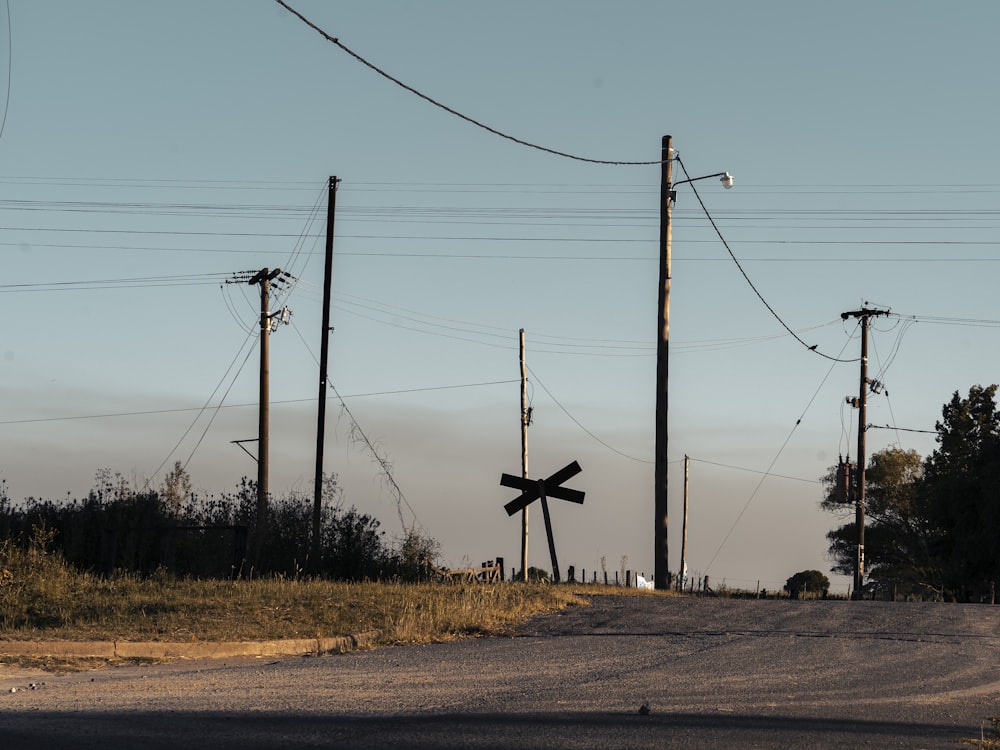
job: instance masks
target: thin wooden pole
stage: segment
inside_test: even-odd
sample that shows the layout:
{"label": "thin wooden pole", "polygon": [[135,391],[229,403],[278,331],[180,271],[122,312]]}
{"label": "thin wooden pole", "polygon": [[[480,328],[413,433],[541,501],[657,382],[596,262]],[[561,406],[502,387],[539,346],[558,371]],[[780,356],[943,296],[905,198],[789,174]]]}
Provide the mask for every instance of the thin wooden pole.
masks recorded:
{"label": "thin wooden pole", "polygon": [[[529,419],[527,403],[525,347],[525,332],[523,328],[519,331],[520,364],[521,386],[521,436],[522,458],[522,477],[528,479],[528,436],[527,431]],[[529,520],[527,504],[522,511],[522,544],[521,548],[522,580],[528,582],[528,554]]]}
{"label": "thin wooden pole", "polygon": [[681,556],[681,561],[679,579],[679,588],[682,592],[687,574],[687,539],[688,519],[689,497],[689,458],[686,454],[684,460],[684,482],[683,505],[682,539]]}

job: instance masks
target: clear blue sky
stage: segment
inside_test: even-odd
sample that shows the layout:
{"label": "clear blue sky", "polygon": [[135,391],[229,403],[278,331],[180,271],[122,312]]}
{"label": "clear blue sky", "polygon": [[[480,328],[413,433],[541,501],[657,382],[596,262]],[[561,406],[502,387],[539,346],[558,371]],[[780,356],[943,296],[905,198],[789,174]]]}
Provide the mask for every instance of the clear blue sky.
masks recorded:
{"label": "clear blue sky", "polygon": [[[11,0],[0,7],[0,103],[7,102],[0,142],[0,239],[6,324],[0,348],[0,474],[13,498],[83,496],[105,466],[140,484],[180,460],[204,493],[228,491],[256,467],[231,441],[256,436],[255,289],[220,283],[235,272],[267,266],[287,269],[301,280],[280,302],[294,309],[293,323],[272,336],[271,490],[311,492],[326,180],[339,176],[331,378],[361,426],[389,461],[407,502],[400,510],[335,399],[331,402],[326,466],[341,477],[346,502],[378,517],[391,536],[416,518],[454,566],[501,556],[517,564],[521,526],[501,509],[512,496],[497,480],[520,469],[517,330],[526,329],[534,420],[529,439],[531,475],[544,476],[577,459],[584,471],[569,484],[588,493],[585,505],[552,508],[561,567],[652,569],[652,480],[659,168],[592,165],[529,149],[476,128],[381,78],[270,0],[150,3]],[[999,156],[996,134],[999,6],[991,3],[851,2],[829,5],[795,2],[295,2],[291,5],[370,62],[454,109],[531,143],[593,159],[653,162],[668,132],[693,177],[728,170],[737,186],[725,192],[714,179],[695,183],[710,213],[761,295],[790,328],[830,357],[857,358],[859,331],[839,315],[869,302],[898,314],[873,325],[871,369],[889,392],[869,401],[870,423],[930,431],[952,392],[999,381],[997,296]],[[843,399],[858,392],[858,365],[832,363],[796,342],[755,295],[714,233],[689,186],[680,186],[675,214],[670,359],[671,570],[680,562],[681,458],[692,456],[689,570],[738,586],[777,586],[798,569],[827,569],[825,534],[837,521],[818,509],[820,475],[855,446],[857,419]],[[869,450],[895,445],[927,454],[935,446],[932,434],[872,428]],[[531,564],[549,567],[540,513],[532,515]]]}

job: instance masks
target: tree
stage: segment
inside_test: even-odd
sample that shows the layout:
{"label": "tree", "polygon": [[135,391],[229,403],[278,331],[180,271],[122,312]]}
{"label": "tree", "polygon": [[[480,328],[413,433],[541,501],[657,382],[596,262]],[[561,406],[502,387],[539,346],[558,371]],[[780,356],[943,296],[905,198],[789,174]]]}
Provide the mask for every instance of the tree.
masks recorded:
{"label": "tree", "polygon": [[[923,472],[923,459],[914,451],[891,447],[871,455],[866,470],[866,510],[865,551],[867,574],[874,588],[888,592],[892,598],[897,594],[925,593],[927,589],[936,587],[936,569],[929,549],[929,532],[921,491]],[[842,514],[847,522],[827,534],[835,572],[849,575],[853,572],[858,534],[854,518],[854,499],[847,504],[836,502],[836,472],[834,468],[823,480],[828,489],[820,506],[829,511]]]}
{"label": "tree", "polygon": [[[938,448],[922,462],[915,452],[890,448],[872,455],[866,474],[866,560],[871,584],[895,597],[898,593],[972,601],[988,599],[1000,575],[1000,451],[1000,416],[995,401],[997,386],[976,385],[964,399],[956,392],[942,410],[942,418],[936,424]],[[853,568],[857,531],[852,520],[827,534],[836,572],[850,573]],[[835,469],[822,479],[828,490],[820,505],[831,512],[847,511],[852,507],[835,502]]]}
{"label": "tree", "polygon": [[968,398],[960,398],[957,390],[942,411],[942,419],[936,423],[938,447],[925,462],[924,493],[927,517],[932,530],[933,550],[939,561],[944,592],[949,596],[964,601],[981,599],[1000,576],[1000,469],[1000,417],[995,404],[996,385],[985,387],[977,385],[970,388]]}
{"label": "tree", "polygon": [[799,572],[788,578],[785,585],[785,589],[789,591],[793,599],[797,599],[801,593],[814,593],[821,594],[825,599],[830,587],[830,582],[827,576],[817,570],[808,570]]}

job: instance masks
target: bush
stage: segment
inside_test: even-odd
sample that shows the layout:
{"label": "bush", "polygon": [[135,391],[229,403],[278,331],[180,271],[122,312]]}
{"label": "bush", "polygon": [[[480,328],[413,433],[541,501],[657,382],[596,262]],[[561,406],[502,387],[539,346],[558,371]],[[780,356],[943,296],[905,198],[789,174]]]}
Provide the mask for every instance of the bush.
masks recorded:
{"label": "bush", "polygon": [[[436,540],[411,530],[401,541],[398,549],[388,544],[378,520],[353,508],[343,509],[335,475],[324,481],[320,525],[319,560],[313,553],[313,497],[296,493],[270,500],[259,518],[256,482],[243,477],[235,492],[201,498],[189,491],[190,481],[177,465],[160,490],[131,488],[120,474],[113,475],[107,470],[98,471],[95,487],[83,498],[59,502],[30,498],[15,505],[7,495],[5,485],[0,484],[0,539],[8,559],[14,550],[38,549],[29,543],[33,528],[46,529],[46,548],[75,569],[109,576],[118,571],[147,577],[164,570],[172,575],[205,578],[256,577],[271,574],[295,578],[304,573],[339,580],[419,579],[440,550]],[[9,586],[10,566],[0,566],[0,581]]]}
{"label": "bush", "polygon": [[824,599],[829,594],[830,582],[827,576],[816,570],[808,570],[796,573],[787,580],[784,588],[788,591],[791,599],[797,599],[803,594],[821,595]]}

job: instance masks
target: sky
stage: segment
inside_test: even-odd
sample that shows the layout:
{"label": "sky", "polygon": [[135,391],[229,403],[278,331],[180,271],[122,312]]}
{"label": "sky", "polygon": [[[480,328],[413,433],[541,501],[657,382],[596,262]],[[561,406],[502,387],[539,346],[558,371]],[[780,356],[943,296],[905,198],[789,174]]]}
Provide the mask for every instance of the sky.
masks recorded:
{"label": "sky", "polygon": [[[84,497],[102,468],[153,487],[180,460],[203,495],[230,492],[257,467],[233,441],[257,437],[258,289],[239,282],[241,272],[280,267],[295,278],[270,304],[293,315],[270,336],[270,490],[277,496],[313,491],[327,179],[338,177],[325,470],[338,475],[345,503],[379,519],[390,540],[412,525],[441,542],[443,562],[455,568],[503,556],[508,568],[520,564],[520,520],[502,511],[516,493],[498,484],[501,473],[521,473],[519,329],[525,330],[530,402],[529,475],[544,478],[576,459],[583,470],[566,485],[586,492],[585,504],[550,503],[561,569],[653,572],[653,477],[661,138],[669,134],[691,178],[729,171],[736,185],[725,191],[715,178],[678,186],[673,222],[669,381],[669,561],[680,568],[684,455],[689,456],[688,573],[737,588],[779,587],[798,570],[821,569],[846,593],[849,579],[831,574],[825,534],[841,521],[818,507],[828,467],[856,452],[857,414],[844,400],[859,393],[860,334],[856,319],[840,315],[867,306],[892,312],[871,322],[869,369],[885,388],[868,399],[867,452],[895,446],[929,455],[935,422],[952,394],[1000,380],[996,294],[1000,149],[996,137],[999,4],[975,2],[706,2],[336,2],[288,0],[304,16],[376,68],[448,108],[449,112],[386,79],[271,0],[151,3],[6,0],[0,7],[0,243],[6,323],[0,345],[0,477],[12,499]],[[540,511],[531,512],[530,564],[550,568]],[[379,469],[386,460],[402,500]]]}

